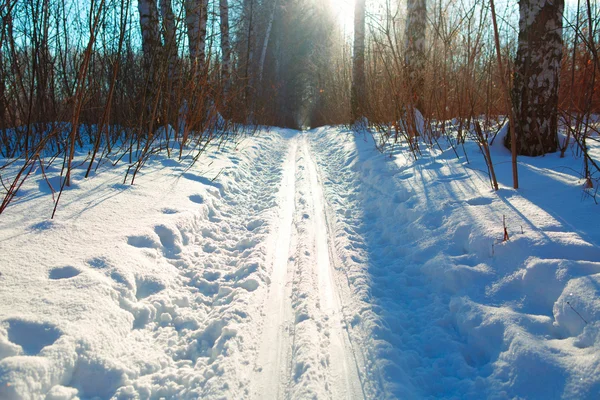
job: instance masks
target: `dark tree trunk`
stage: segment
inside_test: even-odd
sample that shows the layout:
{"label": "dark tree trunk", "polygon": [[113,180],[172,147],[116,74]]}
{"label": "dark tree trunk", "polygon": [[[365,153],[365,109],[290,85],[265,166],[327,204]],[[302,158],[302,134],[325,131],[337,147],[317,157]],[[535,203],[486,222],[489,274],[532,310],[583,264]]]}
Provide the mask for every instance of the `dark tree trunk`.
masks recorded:
{"label": "dark tree trunk", "polygon": [[[518,45],[512,94],[512,99],[516,116],[515,122],[517,154],[529,156],[537,156],[556,151],[558,147],[557,128],[557,115],[559,76],[563,45],[562,35],[564,0],[519,0],[520,15]],[[506,145],[510,146],[510,136],[507,135]]]}
{"label": "dark tree trunk", "polygon": [[223,95],[226,99],[230,83],[231,67],[231,51],[229,35],[229,13],[228,0],[220,0],[219,4],[220,16],[221,47],[222,53],[221,78],[223,89]]}

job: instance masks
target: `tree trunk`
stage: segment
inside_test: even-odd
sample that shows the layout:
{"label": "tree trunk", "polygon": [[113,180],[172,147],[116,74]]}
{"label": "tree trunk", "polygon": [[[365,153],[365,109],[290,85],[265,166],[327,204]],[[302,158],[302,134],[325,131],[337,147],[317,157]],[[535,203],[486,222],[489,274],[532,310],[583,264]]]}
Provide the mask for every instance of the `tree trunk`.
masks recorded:
{"label": "tree trunk", "polygon": [[244,0],[244,33],[246,36],[246,43],[245,41],[246,49],[241,50],[245,52],[244,76],[246,81],[245,84],[244,96],[246,113],[249,117],[249,123],[253,123],[253,109],[254,103],[252,100],[252,71],[251,71],[254,55],[254,47],[253,43],[254,35],[254,23],[253,19],[254,15],[254,0]]}
{"label": "tree trunk", "polygon": [[205,45],[207,18],[207,6],[208,0],[185,0],[186,21],[190,56],[194,64],[195,76],[199,76],[200,72],[204,67],[205,59]]}
{"label": "tree trunk", "polygon": [[143,67],[148,75],[148,85],[150,89],[150,93],[154,93],[154,83],[155,73],[153,64],[158,57],[158,53],[161,46],[160,34],[158,20],[158,11],[156,2],[152,0],[138,0],[138,8],[140,16],[140,24],[142,36]]}
{"label": "tree trunk", "polygon": [[[557,113],[559,76],[563,45],[562,35],[564,0],[521,0],[519,4],[520,11],[519,34],[512,95],[516,118],[515,125],[517,154],[529,156],[537,156],[556,151],[558,146],[557,129]],[[507,136],[507,145],[510,145],[510,136]]]}
{"label": "tree trunk", "polygon": [[158,12],[156,2],[151,0],[138,0],[138,9],[140,16],[140,24],[142,36],[142,48],[145,58],[150,57],[154,54],[152,53],[161,45],[158,21]]}
{"label": "tree trunk", "polygon": [[405,61],[407,68],[409,99],[412,106],[420,110],[423,109],[424,74],[426,61],[425,45],[426,41],[426,27],[427,17],[426,0],[407,0],[407,19],[405,35],[406,41],[406,50]]}
{"label": "tree trunk", "polygon": [[275,13],[277,6],[277,0],[274,0],[273,7],[271,13],[266,31],[264,40],[262,48],[261,57],[259,63],[259,82],[262,82],[263,76],[264,64],[265,60],[272,27]]}
{"label": "tree trunk", "polygon": [[208,0],[200,0],[200,19],[199,30],[198,53],[198,62],[204,69],[206,60],[206,49],[205,51],[206,43],[207,26],[208,18]]}
{"label": "tree trunk", "polygon": [[366,95],[365,85],[365,0],[356,0],[354,14],[354,33],[353,62],[351,98],[351,116],[354,123],[359,119],[364,116],[365,110],[365,93]]}
{"label": "tree trunk", "polygon": [[231,51],[229,35],[229,15],[228,0],[220,0],[219,6],[220,12],[220,21],[221,43],[222,56],[221,75],[221,80],[223,87],[223,94],[225,98],[229,89],[231,70]]}
{"label": "tree trunk", "polygon": [[178,51],[176,37],[176,31],[175,18],[172,7],[171,0],[160,0],[160,10],[162,18],[164,43],[167,53],[168,68],[170,81],[174,78],[176,65],[175,67]]}

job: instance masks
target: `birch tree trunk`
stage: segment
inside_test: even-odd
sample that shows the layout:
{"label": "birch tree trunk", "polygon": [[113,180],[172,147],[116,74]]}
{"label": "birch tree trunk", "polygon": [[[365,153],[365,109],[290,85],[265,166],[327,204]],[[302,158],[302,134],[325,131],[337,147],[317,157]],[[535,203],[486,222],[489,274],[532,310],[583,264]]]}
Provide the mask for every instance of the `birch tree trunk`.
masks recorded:
{"label": "birch tree trunk", "polygon": [[[512,95],[516,117],[516,144],[518,155],[537,156],[556,151],[558,146],[557,129],[557,115],[559,76],[563,45],[562,36],[564,0],[519,0],[520,15],[518,43]],[[510,135],[506,143],[510,146]]]}
{"label": "birch tree trunk", "polygon": [[365,0],[355,0],[354,19],[354,29],[353,62],[352,78],[351,99],[351,116],[354,123],[364,116],[365,108],[365,93],[366,95],[365,85]]}
{"label": "birch tree trunk", "polygon": [[[138,0],[138,9],[140,16],[140,24],[142,36],[142,43],[143,59],[142,64],[147,76],[147,81],[149,97],[152,98],[156,90],[155,83],[157,71],[155,67],[159,58],[161,43],[159,26],[157,5],[155,0]],[[150,110],[150,102],[147,109]]]}
{"label": "birch tree trunk", "polygon": [[194,65],[194,76],[198,78],[200,71],[204,68],[205,58],[205,45],[207,18],[208,17],[207,8],[208,0],[185,0],[184,4],[186,15],[186,20],[190,57]]}
{"label": "birch tree trunk", "polygon": [[411,105],[420,110],[423,110],[424,73],[426,65],[426,55],[425,51],[427,12],[426,0],[407,0],[407,19],[405,35],[406,41],[406,45],[405,62],[407,67],[408,87]]}
{"label": "birch tree trunk", "polygon": [[161,45],[160,34],[158,20],[158,12],[156,2],[152,0],[138,0],[138,9],[140,16],[140,23],[142,38],[142,48],[145,59],[146,58],[148,62]]}
{"label": "birch tree trunk", "polygon": [[221,49],[222,53],[221,80],[223,87],[223,95],[226,99],[229,88],[231,71],[231,50],[229,34],[229,9],[227,0],[220,0],[219,6],[220,14]]}
{"label": "birch tree trunk", "polygon": [[262,48],[261,56],[259,64],[259,82],[262,82],[263,76],[264,64],[265,60],[272,27],[275,13],[277,6],[277,0],[274,0],[273,7],[271,11],[270,17],[266,31],[264,40]]}
{"label": "birch tree trunk", "polygon": [[199,0],[200,4],[200,19],[199,30],[198,53],[198,63],[204,68],[206,60],[206,49],[205,51],[206,43],[207,26],[208,18],[208,0]]}
{"label": "birch tree trunk", "polygon": [[178,53],[178,50],[176,38],[176,32],[175,17],[173,12],[171,0],[160,0],[159,5],[162,19],[163,29],[163,34],[164,42],[167,54],[168,65],[169,79],[173,80],[175,76],[176,61]]}

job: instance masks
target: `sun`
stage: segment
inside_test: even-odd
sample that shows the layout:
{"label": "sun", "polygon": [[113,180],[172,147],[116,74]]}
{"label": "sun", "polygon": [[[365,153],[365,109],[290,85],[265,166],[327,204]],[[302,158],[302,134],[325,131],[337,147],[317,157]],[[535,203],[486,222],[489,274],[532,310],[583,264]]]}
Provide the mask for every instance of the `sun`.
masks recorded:
{"label": "sun", "polygon": [[354,0],[329,0],[332,12],[335,17],[338,24],[346,34],[351,34],[353,30],[354,18]]}

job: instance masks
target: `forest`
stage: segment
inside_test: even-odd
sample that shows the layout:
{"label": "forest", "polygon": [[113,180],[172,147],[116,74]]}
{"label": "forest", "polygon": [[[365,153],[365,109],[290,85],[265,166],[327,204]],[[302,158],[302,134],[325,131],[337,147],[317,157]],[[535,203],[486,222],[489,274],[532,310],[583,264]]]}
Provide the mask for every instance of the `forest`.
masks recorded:
{"label": "forest", "polygon": [[[434,135],[444,135],[452,118],[460,133],[475,118],[483,117],[484,131],[502,116],[513,115],[518,154],[539,155],[558,147],[564,150],[571,139],[583,144],[590,114],[598,111],[598,6],[588,0],[550,2],[533,0],[497,4],[484,0],[438,1],[413,0],[405,1],[377,0],[367,1],[253,0],[234,1],[184,0],[94,0],[84,3],[67,0],[5,0],[1,6],[0,65],[0,131],[3,157],[30,156],[48,147],[57,152],[72,152],[72,146],[87,142],[96,143],[91,165],[101,144],[109,148],[124,134],[136,141],[156,134],[158,128],[170,126],[176,136],[217,136],[227,125],[258,124],[299,128],[354,123],[364,116],[373,127],[395,138],[414,135],[413,109],[420,111]],[[566,144],[555,142],[558,121],[574,127]]]}

